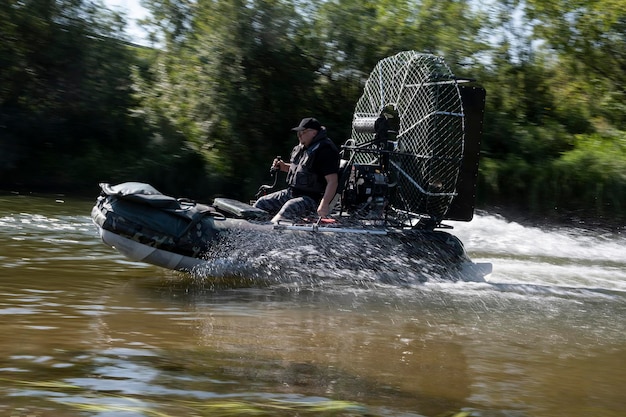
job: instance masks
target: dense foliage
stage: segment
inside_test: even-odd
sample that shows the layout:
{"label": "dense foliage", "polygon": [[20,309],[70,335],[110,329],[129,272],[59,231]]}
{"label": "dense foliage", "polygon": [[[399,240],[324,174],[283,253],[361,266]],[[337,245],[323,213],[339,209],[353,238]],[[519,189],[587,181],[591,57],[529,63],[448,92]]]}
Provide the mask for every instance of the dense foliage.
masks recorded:
{"label": "dense foliage", "polygon": [[97,182],[146,181],[167,192],[203,199],[218,194],[247,199],[261,182],[269,180],[266,168],[274,155],[287,154],[295,142],[288,129],[306,115],[317,115],[327,126],[335,142],[342,143],[348,136],[353,108],[362,90],[363,82],[378,60],[407,49],[443,55],[456,75],[475,78],[488,90],[478,194],[480,204],[506,204],[541,214],[579,211],[586,215],[625,218],[626,198],[626,10],[622,0],[539,1],[493,0],[484,11],[468,0],[324,0],[305,2],[294,0],[143,0],[151,15],[146,24],[154,43],[152,48],[133,46],[122,36],[125,19],[94,0],[10,0],[0,3],[0,188],[94,189]]}

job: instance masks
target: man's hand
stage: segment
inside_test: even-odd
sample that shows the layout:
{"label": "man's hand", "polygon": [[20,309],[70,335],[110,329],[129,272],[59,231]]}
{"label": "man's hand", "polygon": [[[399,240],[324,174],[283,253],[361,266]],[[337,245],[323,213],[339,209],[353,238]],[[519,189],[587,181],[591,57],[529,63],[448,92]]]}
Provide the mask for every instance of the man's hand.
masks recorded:
{"label": "man's hand", "polygon": [[287,164],[281,159],[275,158],[272,163],[271,170],[273,171],[277,170],[285,172],[289,170],[289,164]]}
{"label": "man's hand", "polygon": [[329,215],[330,211],[329,204],[325,204],[323,200],[319,205],[317,209],[317,213],[320,217],[324,217]]}

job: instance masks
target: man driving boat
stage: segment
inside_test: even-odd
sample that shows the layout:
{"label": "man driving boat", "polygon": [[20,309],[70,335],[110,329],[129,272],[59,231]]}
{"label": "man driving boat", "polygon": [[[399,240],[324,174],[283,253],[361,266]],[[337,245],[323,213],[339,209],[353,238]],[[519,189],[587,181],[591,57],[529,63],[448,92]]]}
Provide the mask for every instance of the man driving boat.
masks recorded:
{"label": "man driving boat", "polygon": [[299,125],[291,129],[296,132],[299,143],[292,150],[289,164],[276,157],[272,163],[272,169],[277,169],[287,173],[287,188],[267,195],[260,198],[255,202],[254,206],[274,215],[272,222],[277,223],[284,220],[295,220],[306,215],[311,212],[315,212],[321,217],[329,216],[330,210],[330,204],[336,193],[338,185],[339,159],[339,151],[333,142],[328,138],[326,129],[316,118],[308,117],[301,120]]}

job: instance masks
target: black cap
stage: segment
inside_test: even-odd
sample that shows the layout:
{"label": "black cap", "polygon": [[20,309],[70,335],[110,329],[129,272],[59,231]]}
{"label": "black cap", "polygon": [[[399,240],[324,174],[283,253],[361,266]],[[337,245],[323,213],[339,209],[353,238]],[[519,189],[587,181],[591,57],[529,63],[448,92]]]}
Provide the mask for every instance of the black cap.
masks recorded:
{"label": "black cap", "polygon": [[291,129],[293,131],[302,131],[306,129],[313,129],[319,131],[323,128],[322,127],[318,120],[314,118],[310,117],[309,118],[305,118],[301,120],[300,124],[298,126]]}

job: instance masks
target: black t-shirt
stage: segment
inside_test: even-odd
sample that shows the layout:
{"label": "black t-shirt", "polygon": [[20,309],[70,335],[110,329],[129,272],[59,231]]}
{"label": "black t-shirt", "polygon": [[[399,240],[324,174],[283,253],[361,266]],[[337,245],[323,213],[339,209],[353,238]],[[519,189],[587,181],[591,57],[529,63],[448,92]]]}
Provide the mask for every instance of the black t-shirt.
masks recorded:
{"label": "black t-shirt", "polygon": [[318,150],[312,167],[313,171],[323,178],[327,175],[339,172],[339,154],[337,150],[330,146],[324,146]]}

